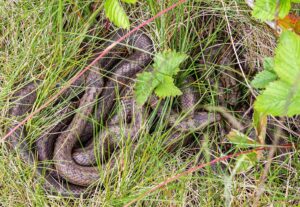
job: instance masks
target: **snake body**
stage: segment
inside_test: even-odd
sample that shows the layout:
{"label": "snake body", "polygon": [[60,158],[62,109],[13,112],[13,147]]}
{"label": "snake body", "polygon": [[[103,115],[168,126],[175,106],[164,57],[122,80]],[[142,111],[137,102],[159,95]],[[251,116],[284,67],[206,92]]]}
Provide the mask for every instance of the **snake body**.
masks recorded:
{"label": "snake body", "polygon": [[[96,84],[88,88],[81,100],[80,106],[82,106],[81,114],[76,114],[69,126],[66,132],[61,134],[57,139],[54,151],[54,160],[56,169],[61,176],[69,182],[82,186],[88,186],[96,182],[99,178],[98,167],[88,167],[79,165],[73,160],[72,155],[73,149],[81,134],[85,128],[87,119],[85,117],[92,113],[93,107],[92,103],[102,90],[102,81],[95,81]],[[118,64],[113,76],[107,84],[106,89],[103,93],[100,105],[96,114],[96,119],[101,116],[105,117],[110,110],[111,107],[115,98],[114,91],[115,90],[114,83],[118,83],[121,87],[128,82],[128,77],[131,77],[144,68],[151,60],[150,51],[151,53],[151,47],[148,45],[152,45],[151,41],[147,36],[136,33],[137,36],[132,35],[129,42],[136,48],[146,51],[148,50],[149,53],[139,52],[141,51],[135,51],[127,60],[123,60]],[[93,78],[99,79],[93,74],[89,77],[94,82]],[[88,103],[89,107],[85,107]]]}
{"label": "snake body", "polygon": [[[9,111],[9,116],[13,118],[16,117],[21,117],[31,110],[34,103],[36,99],[37,94],[36,93],[36,89],[39,83],[33,82],[28,84],[21,89],[15,93],[16,100],[14,102],[14,106]],[[53,176],[51,172],[44,172],[43,167],[38,167],[37,172],[38,176],[45,178],[45,189],[52,193],[58,193],[64,196],[72,195],[77,197],[81,195],[85,192],[85,189],[79,186],[71,184],[67,184],[57,179]],[[24,126],[17,129],[9,138],[9,142],[13,148],[20,150],[20,154],[22,159],[29,164],[33,165],[35,161],[35,158],[33,153],[30,149],[28,141],[26,138],[27,134],[25,127]],[[18,121],[13,121],[8,130],[12,130],[18,123]],[[54,138],[50,134],[49,138]],[[44,153],[47,154],[47,152]]]}
{"label": "snake body", "polygon": [[[71,103],[56,115],[61,116],[66,113],[77,107],[79,112],[73,116],[69,116],[35,141],[33,150],[26,139],[26,131],[25,127],[17,129],[10,138],[10,142],[14,148],[20,149],[21,155],[24,160],[30,164],[35,162],[35,152],[37,152],[39,161],[52,161],[47,166],[40,164],[38,170],[38,174],[45,177],[45,186],[46,190],[64,195],[68,195],[79,196],[86,192],[88,188],[99,180],[99,170],[113,169],[117,160],[113,158],[102,164],[100,168],[96,165],[95,146],[103,149],[100,157],[110,153],[111,149],[114,150],[122,134],[129,135],[132,140],[136,138],[143,119],[143,109],[137,106],[133,98],[124,101],[124,114],[121,116],[115,116],[109,119],[109,116],[116,100],[117,94],[115,90],[126,91],[128,85],[131,85],[137,73],[143,70],[152,60],[152,54],[154,50],[153,44],[150,38],[141,32],[136,32],[129,37],[127,43],[134,49],[133,53],[116,64],[116,59],[107,57],[102,59],[94,66],[94,68],[73,83],[72,87],[83,86],[85,90],[83,95],[78,102]],[[184,95],[180,98],[181,112],[190,111],[190,116],[178,124],[175,131],[166,143],[169,149],[174,149],[174,139],[179,137],[181,132],[204,127],[218,119],[207,112],[198,112],[192,108],[197,104],[198,99],[197,95],[190,86],[183,89]],[[23,87],[20,91],[15,93],[15,97],[22,97],[13,101],[14,105],[9,111],[9,116],[13,118],[23,116],[31,110],[36,100],[36,91],[40,83],[38,82],[33,82]],[[103,121],[107,125],[107,129],[96,132],[97,136],[93,136],[95,132],[92,122],[88,122],[88,116],[99,122]],[[177,112],[173,111],[169,118],[169,125],[174,125],[179,116]],[[110,42],[114,41],[125,34],[125,31],[120,30],[114,35],[113,35]],[[121,119],[130,119],[128,124],[123,130],[119,125]],[[86,148],[77,148],[79,143],[83,143],[88,141]],[[61,96],[66,97],[71,95],[71,90],[69,90]],[[19,122],[15,121],[9,127],[10,131]],[[118,46],[114,51],[118,51],[123,46]],[[108,56],[114,55],[112,51]],[[193,81],[187,79],[187,83]]]}

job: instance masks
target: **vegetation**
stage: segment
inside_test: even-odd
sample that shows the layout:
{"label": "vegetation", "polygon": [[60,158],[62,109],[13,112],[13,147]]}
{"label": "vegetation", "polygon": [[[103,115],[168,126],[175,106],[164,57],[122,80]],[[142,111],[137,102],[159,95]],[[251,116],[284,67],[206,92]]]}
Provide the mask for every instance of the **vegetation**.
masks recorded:
{"label": "vegetation", "polygon": [[163,98],[170,97],[174,97],[182,94],[182,92],[174,85],[174,81],[173,76],[179,72],[179,66],[187,57],[186,55],[170,51],[164,51],[166,52],[156,54],[154,59],[153,70],[152,72],[143,72],[137,76],[137,80],[135,90],[137,102],[138,104],[143,105],[147,100],[150,96],[154,89],[156,96]]}
{"label": "vegetation", "polygon": [[[251,12],[243,0],[190,0],[154,20],[143,29],[152,39],[155,44],[155,59],[152,71],[143,72],[138,76],[135,89],[138,102],[142,105],[153,92],[160,97],[164,97],[161,117],[157,120],[155,110],[146,122],[157,123],[150,134],[146,129],[141,129],[136,149],[132,151],[127,137],[123,137],[119,153],[122,160],[119,165],[117,173],[113,174],[106,172],[101,173],[101,182],[104,187],[91,198],[65,198],[59,195],[45,194],[42,188],[43,179],[35,176],[36,167],[28,165],[21,160],[18,151],[10,150],[8,140],[0,139],[0,206],[123,206],[143,194],[156,185],[194,166],[208,162],[212,159],[258,146],[269,144],[276,138],[285,143],[291,143],[295,146],[299,141],[300,127],[298,104],[300,99],[298,82],[300,45],[298,36],[290,31],[285,31],[279,39],[279,43],[276,47],[276,35],[262,23],[253,20]],[[84,68],[96,48],[103,49],[103,45],[110,33],[107,29],[107,17],[118,27],[133,27],[152,17],[160,11],[177,2],[177,0],[164,1],[150,0],[137,2],[128,0],[121,2],[114,0],[99,1],[91,7],[92,2],[88,1],[61,0],[25,1],[0,1],[1,26],[0,35],[0,137],[4,137],[7,127],[12,121],[5,115],[12,105],[10,101],[14,93],[32,80],[44,80],[37,90],[38,96],[33,111],[59,91],[60,87],[76,73]],[[254,152],[207,166],[193,173],[186,174],[165,186],[138,200],[134,205],[141,206],[294,206],[300,205],[300,167],[299,150],[295,147],[280,150],[271,159],[271,166],[267,168],[268,152]],[[170,127],[167,118],[173,105],[176,105],[186,78],[191,76],[195,79],[191,84],[199,94],[198,104],[194,107],[200,111],[222,112],[227,119],[217,122],[202,130],[189,133],[194,141],[188,145],[180,147],[170,154],[163,144],[170,136],[176,125]],[[70,97],[62,103],[50,105],[26,123],[28,140],[34,141],[64,118],[57,116],[57,112],[68,105]],[[276,5],[270,0],[260,0],[253,12],[254,16],[264,21],[276,19]],[[291,6],[299,0],[287,1],[280,8],[279,17],[284,17],[291,8],[296,15],[300,11]],[[267,171],[267,177],[261,194],[257,195],[265,168]],[[159,67],[161,61],[171,61],[172,67],[165,68]],[[261,14],[265,7],[266,3],[270,6],[268,14]],[[261,90],[254,104],[255,88]],[[85,89],[81,88],[71,96],[76,96]],[[267,115],[281,116],[281,119]],[[74,110],[69,115],[78,112]]]}

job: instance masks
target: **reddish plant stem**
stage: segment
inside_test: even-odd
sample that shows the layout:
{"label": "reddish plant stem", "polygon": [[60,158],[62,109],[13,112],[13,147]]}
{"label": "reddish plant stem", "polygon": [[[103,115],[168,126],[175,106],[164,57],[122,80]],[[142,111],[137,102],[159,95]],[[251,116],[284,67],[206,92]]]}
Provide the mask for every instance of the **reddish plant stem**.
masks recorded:
{"label": "reddish plant stem", "polygon": [[[207,166],[212,165],[219,162],[242,155],[265,150],[269,150],[269,149],[274,146],[269,146],[265,147],[262,147],[254,149],[244,151],[237,153],[231,154],[221,157],[215,159],[209,162],[200,164],[200,165],[190,168],[183,172],[175,175],[163,181],[149,190],[144,193],[131,201],[125,205],[124,206],[124,207],[128,207],[132,205],[134,203],[142,199],[151,193],[165,186],[171,182],[172,182],[179,179],[181,177],[192,173],[198,170]],[[288,148],[292,147],[291,143],[286,145],[278,146],[276,147],[281,148]]]}
{"label": "reddish plant stem", "polygon": [[45,108],[51,103],[57,99],[65,90],[81,76],[87,71],[98,61],[105,55],[114,47],[130,36],[132,34],[138,30],[164,14],[187,1],[188,0],[179,0],[178,2],[165,9],[161,11],[151,18],[147,20],[128,32],[128,33],[120,38],[109,46],[102,52],[100,53],[98,57],[94,60],[87,66],[81,71],[68,81],[64,87],[55,95],[50,98],[42,105],[39,108],[32,112],[23,120],[11,130],[3,137],[1,141],[3,141],[13,134],[18,128],[25,124],[28,120],[32,119],[34,115],[35,115]]}

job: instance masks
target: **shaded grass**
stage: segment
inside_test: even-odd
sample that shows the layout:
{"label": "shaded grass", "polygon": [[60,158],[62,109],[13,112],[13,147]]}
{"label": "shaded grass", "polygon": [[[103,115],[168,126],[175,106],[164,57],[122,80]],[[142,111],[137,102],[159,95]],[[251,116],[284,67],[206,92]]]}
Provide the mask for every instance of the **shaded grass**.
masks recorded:
{"label": "shaded grass", "polygon": [[[56,83],[62,83],[85,66],[95,47],[100,47],[105,40],[98,37],[108,37],[105,28],[105,21],[101,3],[95,12],[89,10],[89,1],[20,1],[1,2],[0,10],[2,15],[0,35],[1,55],[0,103],[1,113],[0,117],[1,137],[5,135],[5,129],[11,120],[7,118],[6,114],[11,105],[9,101],[15,91],[33,80],[42,79],[44,83],[38,89],[38,97],[34,109],[42,104],[58,90]],[[131,142],[124,136],[119,144],[121,150],[114,155],[119,157],[115,172],[101,171],[100,183],[105,190],[100,187],[96,194],[91,198],[70,199],[44,194],[42,187],[42,178],[35,179],[35,166],[29,166],[22,162],[18,154],[8,149],[3,143],[0,149],[0,203],[4,206],[74,206],[122,206],[160,182],[201,162],[206,162],[227,152],[228,148],[223,130],[230,127],[230,123],[218,122],[199,132],[192,133],[195,141],[190,146],[182,147],[169,154],[163,145],[172,131],[167,129],[167,121],[163,118],[155,120],[155,113],[146,121],[158,123],[150,135],[145,128],[141,131],[136,149],[131,150]],[[177,81],[179,86],[186,77],[192,75],[196,80],[192,84],[200,94],[198,109],[203,110],[202,105],[216,106],[223,105],[242,123],[249,125],[250,117],[243,114],[251,105],[253,100],[249,95],[249,91],[235,61],[225,66],[218,61],[224,54],[222,49],[228,47],[230,38],[226,25],[223,8],[220,1],[202,0],[204,1],[190,1],[156,20],[145,29],[154,41],[156,52],[171,48],[189,54],[191,58],[181,67],[182,71]],[[246,206],[251,205],[258,180],[264,168],[264,160],[249,171],[239,175],[231,175],[234,165],[233,161],[223,163],[227,171],[218,166],[208,167],[174,182],[137,203],[137,206]],[[252,21],[242,2],[226,1],[228,15],[239,57],[248,80],[260,66],[263,57],[272,55],[275,42],[272,32]],[[299,154],[295,151],[287,153],[283,160],[277,159],[273,161],[260,205],[283,205],[290,206],[299,202]],[[50,106],[37,115],[26,126],[29,132],[27,138],[33,141],[65,117],[58,117],[54,114],[68,104],[69,99],[59,104]],[[126,6],[132,25],[136,25],[175,2],[171,1],[167,3],[150,0],[140,2],[133,6]],[[223,87],[225,91],[220,89],[220,80],[223,74],[236,81],[234,88],[238,88],[241,94],[235,105],[220,102],[219,97],[232,93],[232,88]],[[179,101],[168,99],[163,108],[163,113],[166,117],[171,108],[171,103]],[[95,34],[88,34],[95,23],[98,27]],[[295,137],[287,136],[285,140],[298,141]],[[75,96],[85,89],[80,88],[74,92]],[[82,45],[88,45],[86,52],[82,50]],[[103,127],[102,123],[96,123],[97,127]],[[216,53],[211,49],[216,48]]]}

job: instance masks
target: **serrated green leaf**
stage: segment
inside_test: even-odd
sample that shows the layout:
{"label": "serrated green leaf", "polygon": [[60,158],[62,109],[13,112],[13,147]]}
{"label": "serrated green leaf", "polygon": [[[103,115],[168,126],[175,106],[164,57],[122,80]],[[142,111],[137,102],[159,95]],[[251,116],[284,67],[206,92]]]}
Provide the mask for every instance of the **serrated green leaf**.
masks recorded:
{"label": "serrated green leaf", "polygon": [[256,152],[252,152],[250,153],[241,155],[237,157],[236,162],[236,172],[237,174],[244,173],[251,169],[256,163],[258,161],[258,157]]}
{"label": "serrated green leaf", "polygon": [[269,84],[265,91],[260,95],[257,98],[257,99],[254,104],[255,110],[258,110],[259,112],[263,112],[263,113],[275,116],[285,116],[283,115],[292,116],[300,113],[300,92],[299,87],[295,88],[294,88],[289,84],[281,80],[279,80]]}
{"label": "serrated green leaf", "polygon": [[276,1],[272,0],[257,0],[255,3],[252,13],[252,16],[256,18],[262,20],[260,21],[273,20],[275,17],[276,5]]}
{"label": "serrated green leaf", "polygon": [[141,105],[145,103],[145,102],[154,90],[157,96],[164,98],[170,96],[177,96],[183,93],[174,85],[174,81],[173,76],[179,72],[179,65],[187,58],[186,54],[176,52],[176,51],[167,50],[161,53],[157,53],[154,58],[153,71],[151,72],[145,72],[139,75],[138,76],[138,80],[135,87],[135,91],[136,95],[137,103]]}
{"label": "serrated green leaf", "polygon": [[120,4],[118,0],[106,0],[104,6],[106,17],[117,26],[123,28],[127,29],[130,27],[130,23],[128,17],[125,12],[123,8]]}
{"label": "serrated green leaf", "polygon": [[294,84],[298,82],[299,82],[300,76],[300,36],[299,36],[294,33],[290,31],[284,31],[281,36],[279,42],[278,47],[277,45],[274,61],[274,69],[280,79],[290,84]]}
{"label": "serrated green leaf", "polygon": [[262,89],[266,87],[269,83],[277,79],[277,76],[274,70],[274,58],[268,57],[266,58],[265,58],[263,63],[264,69],[264,70],[255,75],[254,79],[251,81],[251,85],[256,88],[258,89]]}
{"label": "serrated green leaf", "polygon": [[290,31],[284,31],[281,36],[279,42],[276,52],[274,60],[274,69],[276,73],[280,80],[271,83],[267,85],[266,90],[262,94],[258,96],[254,106],[257,111],[262,112],[269,115],[280,116],[292,116],[300,113],[300,86],[299,82],[300,76],[300,37],[292,32]]}
{"label": "serrated green leaf", "polygon": [[252,14],[253,16],[254,17],[263,21],[271,20],[275,19],[277,11],[278,8],[278,16],[279,18],[283,18],[288,14],[291,7],[291,1],[289,0],[280,0],[279,2],[279,6],[277,9],[277,1],[275,0],[256,0],[253,10]]}
{"label": "serrated green leaf", "polygon": [[265,88],[269,83],[277,79],[277,75],[275,73],[268,70],[264,70],[255,75],[254,79],[251,82],[251,84],[254,88],[261,89]]}
{"label": "serrated green leaf", "polygon": [[137,0],[122,0],[122,2],[133,4],[137,2]]}
{"label": "serrated green leaf", "polygon": [[148,98],[152,93],[154,89],[159,83],[154,77],[152,73],[148,72],[144,72],[142,73],[137,75],[137,80],[136,82],[134,92],[135,90],[135,95],[137,103],[137,104],[142,105],[146,102]]}
{"label": "serrated green leaf", "polygon": [[168,50],[161,53],[156,54],[154,58],[154,62],[153,67],[155,73],[160,74],[171,77],[175,75],[179,72],[179,65],[188,57],[186,54]]}
{"label": "serrated green leaf", "polygon": [[268,57],[264,58],[263,64],[264,70],[273,71],[274,71],[274,58],[272,57]]}
{"label": "serrated green leaf", "polygon": [[165,75],[164,81],[159,84],[155,89],[155,92],[157,96],[162,98],[169,97],[173,97],[177,96],[182,95],[182,92],[176,87],[174,83],[174,79],[172,77],[166,76]]}
{"label": "serrated green leaf", "polygon": [[234,129],[230,131],[230,132],[227,136],[228,140],[232,143],[236,145],[237,148],[248,148],[254,145],[258,145],[259,143],[249,137],[241,132],[240,132],[237,130]]}

